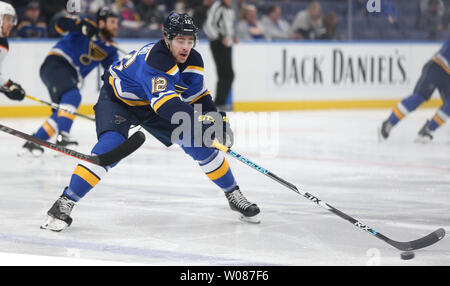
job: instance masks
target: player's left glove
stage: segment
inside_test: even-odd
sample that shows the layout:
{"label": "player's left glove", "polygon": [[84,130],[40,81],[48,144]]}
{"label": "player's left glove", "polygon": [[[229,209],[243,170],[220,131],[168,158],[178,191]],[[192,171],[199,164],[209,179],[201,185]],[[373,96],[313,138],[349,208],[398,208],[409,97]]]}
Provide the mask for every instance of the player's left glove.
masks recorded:
{"label": "player's left glove", "polygon": [[206,147],[212,147],[212,141],[216,140],[223,145],[230,147],[234,144],[234,136],[230,126],[228,118],[225,112],[221,111],[219,112],[212,112],[204,114],[198,116],[198,121],[202,123],[202,127],[203,131],[202,133],[203,137],[203,145]]}
{"label": "player's left glove", "polygon": [[23,100],[25,96],[25,92],[23,88],[18,84],[10,80],[8,80],[8,81],[0,90],[10,99],[19,101]]}

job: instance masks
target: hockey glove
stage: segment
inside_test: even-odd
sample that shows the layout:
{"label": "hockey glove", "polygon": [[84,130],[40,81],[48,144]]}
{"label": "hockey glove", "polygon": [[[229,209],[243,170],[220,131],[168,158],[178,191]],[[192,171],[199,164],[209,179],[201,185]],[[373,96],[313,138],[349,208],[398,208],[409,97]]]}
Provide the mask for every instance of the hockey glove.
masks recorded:
{"label": "hockey glove", "polygon": [[2,87],[1,91],[10,99],[19,101],[23,100],[25,96],[25,92],[23,88],[18,84],[10,80],[8,80],[8,82]]}
{"label": "hockey glove", "polygon": [[230,147],[234,144],[234,136],[229,123],[228,118],[225,112],[221,111],[222,112],[211,112],[204,114],[198,116],[198,121],[202,123],[202,134],[203,138],[202,142],[205,147],[212,147],[212,141],[216,140],[223,145]]}
{"label": "hockey glove", "polygon": [[93,40],[95,40],[96,37],[99,32],[99,30],[94,22],[88,19],[83,19],[79,21],[78,21],[76,25],[79,32],[89,38]]}

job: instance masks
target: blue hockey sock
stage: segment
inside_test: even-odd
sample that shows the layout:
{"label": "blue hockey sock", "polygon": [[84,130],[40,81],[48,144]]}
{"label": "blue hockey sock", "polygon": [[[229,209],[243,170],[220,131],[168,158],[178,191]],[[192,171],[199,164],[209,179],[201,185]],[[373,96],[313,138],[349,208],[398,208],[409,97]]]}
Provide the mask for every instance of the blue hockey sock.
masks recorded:
{"label": "blue hockey sock", "polygon": [[34,136],[43,140],[47,140],[53,137],[56,132],[58,131],[57,118],[57,111],[54,111],[50,118],[47,119],[34,135]]}
{"label": "blue hockey sock", "polygon": [[394,126],[396,124],[402,119],[409,113],[413,111],[425,101],[425,99],[421,96],[419,94],[415,93],[399,102],[392,112],[388,119],[390,123]]}
{"label": "blue hockey sock", "polygon": [[224,157],[223,153],[218,151],[219,150],[214,150],[211,155],[207,158],[203,160],[198,162],[201,168],[211,181],[221,188],[225,192],[229,192],[233,191],[236,187],[237,183],[234,177],[227,161]]}
{"label": "blue hockey sock", "polygon": [[444,104],[436,113],[431,120],[429,125],[428,127],[430,131],[434,131],[439,127],[441,126],[446,122],[450,115],[450,104],[444,103]]}
{"label": "blue hockey sock", "polygon": [[79,106],[81,102],[81,95],[78,89],[75,88],[68,91],[62,95],[61,100],[59,104],[62,109],[58,110],[57,119],[58,129],[65,132],[69,133],[73,123],[75,117],[72,113],[77,111]]}
{"label": "blue hockey sock", "polygon": [[[84,162],[78,164],[72,175],[69,186],[63,193],[75,201],[79,201],[83,197],[94,187],[98,184],[101,179],[111,167],[113,167],[118,164],[116,163],[105,168],[88,162]],[[113,149],[122,143],[125,139],[122,135],[116,132],[109,131],[102,134],[99,138],[99,140],[92,150],[91,153],[96,155],[103,154]]]}

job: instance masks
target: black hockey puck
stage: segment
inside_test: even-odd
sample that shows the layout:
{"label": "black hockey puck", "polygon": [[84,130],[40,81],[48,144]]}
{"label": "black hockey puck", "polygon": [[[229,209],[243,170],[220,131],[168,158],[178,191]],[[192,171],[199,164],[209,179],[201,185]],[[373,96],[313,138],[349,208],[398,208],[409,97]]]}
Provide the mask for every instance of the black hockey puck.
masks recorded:
{"label": "black hockey puck", "polygon": [[405,260],[409,260],[414,258],[415,257],[415,253],[412,251],[404,251],[406,252],[402,252],[401,255],[401,259]]}

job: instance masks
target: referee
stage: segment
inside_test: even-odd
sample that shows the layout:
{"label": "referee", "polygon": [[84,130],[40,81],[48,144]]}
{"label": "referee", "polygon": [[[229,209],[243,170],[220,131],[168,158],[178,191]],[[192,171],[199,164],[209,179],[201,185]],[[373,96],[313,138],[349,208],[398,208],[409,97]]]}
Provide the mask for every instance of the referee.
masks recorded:
{"label": "referee", "polygon": [[218,78],[216,92],[215,103],[219,110],[227,111],[232,110],[232,107],[226,104],[227,98],[233,81],[234,75],[232,64],[231,47],[233,42],[235,14],[233,9],[231,8],[232,0],[218,0],[209,8],[206,21],[203,27],[203,29],[210,41],[210,46],[216,66]]}

